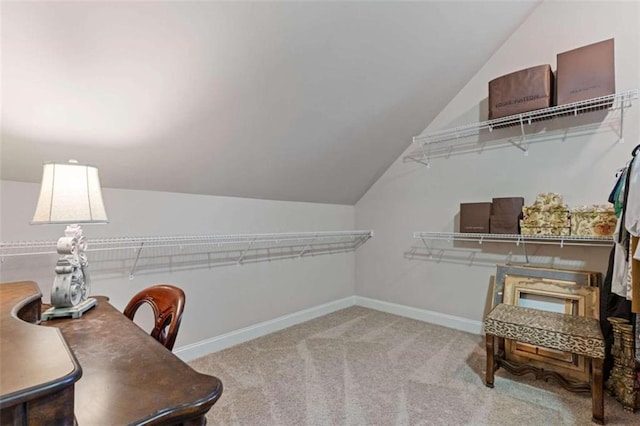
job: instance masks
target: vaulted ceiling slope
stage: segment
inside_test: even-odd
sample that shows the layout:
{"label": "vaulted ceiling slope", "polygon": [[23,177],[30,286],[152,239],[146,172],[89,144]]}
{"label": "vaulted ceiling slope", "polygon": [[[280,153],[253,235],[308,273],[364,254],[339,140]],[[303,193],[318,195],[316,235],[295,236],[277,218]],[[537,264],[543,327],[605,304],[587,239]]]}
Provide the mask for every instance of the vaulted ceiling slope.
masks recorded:
{"label": "vaulted ceiling slope", "polygon": [[38,183],[43,162],[73,159],[98,166],[105,187],[343,204],[354,204],[464,85],[533,10],[538,1],[310,2],[46,2],[2,2],[2,148],[2,179]]}

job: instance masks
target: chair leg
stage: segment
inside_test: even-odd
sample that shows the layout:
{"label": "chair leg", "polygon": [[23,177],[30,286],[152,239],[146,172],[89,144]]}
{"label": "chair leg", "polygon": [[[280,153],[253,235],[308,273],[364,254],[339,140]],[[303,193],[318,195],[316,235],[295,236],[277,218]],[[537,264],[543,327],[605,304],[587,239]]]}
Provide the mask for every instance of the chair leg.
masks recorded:
{"label": "chair leg", "polygon": [[490,388],[494,388],[494,370],[495,362],[494,355],[495,357],[494,348],[494,341],[495,339],[493,335],[486,333],[486,376],[485,385]]}
{"label": "chair leg", "polygon": [[591,360],[592,370],[592,414],[593,418],[592,419],[595,423],[604,424],[604,400],[603,377],[603,359],[595,358]]}

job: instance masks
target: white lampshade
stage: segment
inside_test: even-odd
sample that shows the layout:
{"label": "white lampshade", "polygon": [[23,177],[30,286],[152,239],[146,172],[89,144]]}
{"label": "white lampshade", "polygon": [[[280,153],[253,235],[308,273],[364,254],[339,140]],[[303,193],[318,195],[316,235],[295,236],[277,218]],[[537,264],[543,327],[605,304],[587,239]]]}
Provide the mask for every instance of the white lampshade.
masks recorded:
{"label": "white lampshade", "polygon": [[107,223],[107,216],[104,206],[98,172],[96,167],[69,162],[71,163],[49,163],[44,165],[40,195],[38,201],[32,224],[45,223],[63,223],[67,224],[88,223]]}

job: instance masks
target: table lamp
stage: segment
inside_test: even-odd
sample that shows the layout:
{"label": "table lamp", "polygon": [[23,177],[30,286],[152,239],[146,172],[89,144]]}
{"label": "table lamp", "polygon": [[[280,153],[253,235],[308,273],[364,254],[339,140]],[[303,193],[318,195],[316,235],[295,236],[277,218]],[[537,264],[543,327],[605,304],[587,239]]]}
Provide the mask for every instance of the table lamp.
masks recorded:
{"label": "table lamp", "polygon": [[42,314],[43,321],[53,318],[70,316],[77,319],[85,312],[97,304],[97,299],[87,297],[90,290],[90,278],[87,270],[88,262],[85,252],[87,245],[79,223],[107,223],[107,216],[104,206],[97,168],[92,166],[79,164],[72,159],[69,163],[48,163],[44,164],[41,188],[36,210],[31,224],[68,224],[65,230],[65,235],[58,240],[57,245],[58,260],[55,269],[56,274],[51,293],[51,307]]}

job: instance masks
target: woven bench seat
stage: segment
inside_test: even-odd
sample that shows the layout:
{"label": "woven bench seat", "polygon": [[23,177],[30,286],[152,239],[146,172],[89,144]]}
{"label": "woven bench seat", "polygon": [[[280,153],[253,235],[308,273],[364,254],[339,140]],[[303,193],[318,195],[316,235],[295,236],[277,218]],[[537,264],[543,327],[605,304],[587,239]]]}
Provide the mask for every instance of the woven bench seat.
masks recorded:
{"label": "woven bench seat", "polygon": [[[486,335],[487,364],[486,379],[486,386],[492,388],[494,383],[494,371],[504,360],[504,338],[534,345],[581,355],[591,359],[591,374],[592,378],[590,388],[592,396],[593,421],[604,425],[603,383],[602,372],[602,366],[605,355],[605,343],[598,320],[594,318],[575,316],[505,304],[499,304],[487,315],[484,321],[484,331]],[[498,339],[499,356],[496,360],[494,341]]]}
{"label": "woven bench seat", "polygon": [[570,315],[504,304],[500,304],[488,314],[484,322],[484,332],[509,339],[594,358],[605,358],[605,342],[597,319]]}

